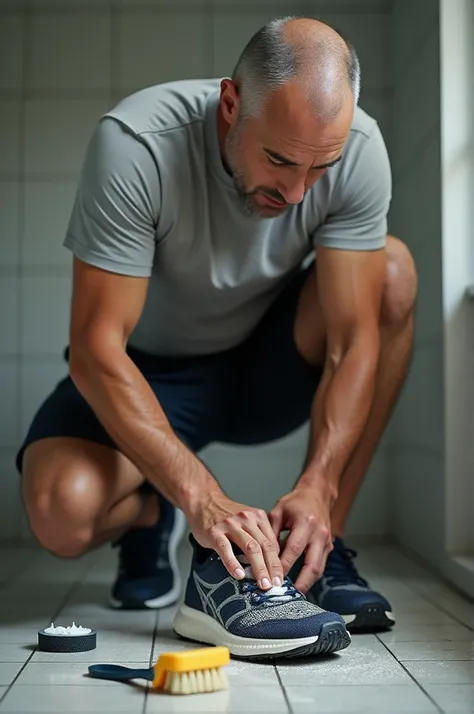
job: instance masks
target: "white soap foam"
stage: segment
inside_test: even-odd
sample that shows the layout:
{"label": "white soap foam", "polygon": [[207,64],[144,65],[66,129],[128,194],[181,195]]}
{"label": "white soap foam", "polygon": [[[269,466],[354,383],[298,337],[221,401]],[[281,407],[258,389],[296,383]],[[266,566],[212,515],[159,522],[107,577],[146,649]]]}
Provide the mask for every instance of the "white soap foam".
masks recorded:
{"label": "white soap foam", "polygon": [[92,631],[91,629],[78,626],[73,622],[72,626],[65,627],[61,626],[55,627],[53,622],[49,627],[44,630],[44,632],[51,635],[68,636],[74,636],[90,634]]}

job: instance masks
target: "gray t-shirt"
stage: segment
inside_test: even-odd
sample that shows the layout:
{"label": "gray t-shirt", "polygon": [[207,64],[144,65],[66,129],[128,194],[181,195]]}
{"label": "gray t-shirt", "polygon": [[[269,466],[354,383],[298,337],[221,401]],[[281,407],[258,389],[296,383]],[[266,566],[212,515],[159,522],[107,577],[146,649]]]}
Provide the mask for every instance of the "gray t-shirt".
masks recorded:
{"label": "gray t-shirt", "polygon": [[341,161],[329,170],[306,194],[302,202],[277,217],[257,219],[246,215],[220,156],[216,124],[220,79],[177,81],[148,88],[126,98],[100,119],[88,147],[64,244],[81,260],[117,274],[149,277],[148,295],[142,314],[128,344],[151,353],[165,355],[205,354],[230,348],[246,338],[286,284],[319,245],[350,250],[375,250],[385,246],[388,212],[391,196],[391,175],[387,151],[376,121],[357,107]]}

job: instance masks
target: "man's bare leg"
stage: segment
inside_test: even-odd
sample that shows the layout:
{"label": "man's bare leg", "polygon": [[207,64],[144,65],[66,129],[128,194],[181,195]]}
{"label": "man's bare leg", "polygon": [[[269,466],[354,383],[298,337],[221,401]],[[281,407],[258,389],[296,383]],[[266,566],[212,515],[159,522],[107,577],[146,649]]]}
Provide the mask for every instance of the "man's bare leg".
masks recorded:
{"label": "man's bare leg", "polygon": [[[116,608],[138,609],[167,607],[181,596],[182,584],[175,552],[185,525],[184,516],[151,489],[149,493],[141,488],[145,480],[132,463],[117,450],[77,438],[48,438],[31,444],[25,451],[22,472],[22,493],[31,528],[39,542],[46,550],[61,558],[74,558],[108,541],[119,546],[119,562],[118,573],[111,590],[110,603]],[[161,547],[166,542],[166,551]]]}
{"label": "man's bare leg", "polygon": [[364,432],[344,471],[337,500],[332,511],[331,520],[333,536],[343,537],[345,526],[352,507],[382,436],[388,424],[391,415],[408,373],[412,354],[414,323],[413,315],[410,315],[402,329],[397,331],[387,328],[382,331],[382,343],[379,369],[374,399]]}
{"label": "man's bare leg", "polygon": [[41,545],[51,552],[61,557],[75,557],[110,540],[115,540],[129,529],[155,525],[159,517],[158,500],[154,494],[144,495],[138,491],[144,480],[142,476],[126,457],[114,449],[80,439],[61,437],[41,440],[30,445],[25,451],[22,473],[22,493],[31,528]]}

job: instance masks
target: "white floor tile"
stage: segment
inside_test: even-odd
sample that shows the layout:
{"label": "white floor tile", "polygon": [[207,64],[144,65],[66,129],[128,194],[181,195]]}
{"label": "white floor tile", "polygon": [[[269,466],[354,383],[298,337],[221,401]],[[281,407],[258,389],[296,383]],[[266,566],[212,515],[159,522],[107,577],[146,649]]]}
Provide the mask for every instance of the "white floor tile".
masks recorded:
{"label": "white floor tile", "polygon": [[422,691],[415,683],[407,685],[396,685],[389,687],[381,686],[361,686],[291,687],[286,688],[290,704],[297,714],[313,714],[317,712],[341,712],[365,714],[369,712],[377,712],[377,714],[400,714],[426,712],[437,712],[436,708]]}
{"label": "white floor tile", "polygon": [[0,663],[0,685],[5,686],[10,685],[22,667],[24,666],[23,663],[18,662],[14,663]]}
{"label": "white floor tile", "polygon": [[165,632],[158,632],[154,643],[153,654],[154,658],[158,657],[161,652],[179,651],[202,648],[208,646],[203,644],[188,641],[179,639],[172,631],[167,631]]}
{"label": "white floor tile", "polygon": [[416,642],[386,643],[391,652],[401,661],[418,660],[436,660],[440,661],[455,660],[474,660],[474,644],[471,642],[457,642],[441,641],[439,642]]}
{"label": "white floor tile", "polygon": [[67,688],[47,685],[43,686],[15,685],[8,693],[0,706],[0,712],[36,712],[53,713],[66,711],[71,712],[102,711],[127,712],[131,714],[142,712],[145,692],[144,688],[127,685],[120,687],[94,687],[72,686]]}
{"label": "white floor tile", "polygon": [[36,646],[37,642],[37,632],[44,627],[44,620],[32,620],[34,621],[20,623],[16,622],[9,624],[0,623],[0,646],[14,644],[26,646]]}
{"label": "white floor tile", "polygon": [[[128,684],[88,678],[88,664],[105,663],[144,667],[148,666],[154,633],[156,637],[151,663],[155,663],[163,651],[178,651],[197,648],[198,644],[181,640],[171,631],[177,605],[158,612],[125,612],[112,610],[108,604],[110,586],[116,573],[116,554],[107,547],[76,561],[59,561],[46,553],[24,549],[0,549],[0,582],[5,579],[2,556],[10,574],[8,583],[0,589],[0,698],[18,674],[18,679],[0,704],[0,712],[82,712],[90,714],[109,711],[143,712],[145,689],[143,680]],[[295,714],[370,712],[406,714],[431,714],[436,710],[430,700],[405,671],[404,666],[447,714],[474,714],[474,662],[471,657],[474,633],[451,618],[449,612],[467,624],[472,620],[473,606],[393,548],[362,548],[358,564],[373,586],[389,598],[395,609],[397,624],[391,631],[377,635],[354,635],[350,648],[330,657],[279,662],[278,669]],[[254,712],[271,711],[288,713],[288,708],[274,666],[232,660],[227,669],[231,690],[214,694],[176,697],[151,692],[146,699],[146,712]],[[82,624],[98,631],[98,648],[90,652],[73,654],[54,654],[35,651],[38,630],[50,624],[53,613],[55,624]],[[182,572],[188,575],[189,555],[186,550],[186,562]]]}
{"label": "white floor tile", "polygon": [[[113,686],[117,687],[120,683],[105,680],[92,677],[88,675],[88,669],[89,663],[52,662],[30,662],[26,666],[18,678],[17,685],[33,685],[40,686],[44,685],[59,686]],[[144,661],[130,662],[114,662],[114,664],[122,664],[127,667],[138,668],[148,668],[148,660]],[[144,680],[136,680],[136,681],[144,683]]]}
{"label": "white floor tile", "polygon": [[286,664],[279,663],[277,667],[284,686],[329,685],[333,686],[352,685],[383,685],[410,684],[410,679],[407,674],[381,643],[362,646],[352,645],[345,650],[330,657],[319,658]]}
{"label": "white floor tile", "polygon": [[228,666],[224,667],[232,687],[233,686],[242,687],[279,686],[275,667],[270,664],[259,664],[235,660],[231,660]]}
{"label": "white floor tile", "polygon": [[26,628],[29,627],[31,622],[36,622],[40,623],[40,629],[49,625],[55,617],[61,602],[53,603],[49,601],[38,601],[31,605],[25,601],[5,603],[0,600],[0,629],[7,625]]}
{"label": "white floor tile", "polygon": [[397,624],[391,631],[378,634],[379,639],[386,643],[405,642],[413,642],[470,641],[474,641],[474,632],[461,625],[419,625],[403,626]]}
{"label": "white floor tile", "polygon": [[97,640],[102,643],[107,642],[118,641],[116,640],[143,642],[145,639],[151,643],[153,638],[154,629],[153,625],[134,624],[125,622],[122,625],[118,622],[113,620],[109,621],[98,618],[87,618],[84,622],[87,627],[94,629],[97,633]]}
{"label": "white floor tile", "polygon": [[9,643],[0,643],[0,663],[4,663],[8,662],[13,663],[24,663],[32,654],[34,644],[34,640],[31,644]]}
{"label": "white floor tile", "polygon": [[92,606],[71,605],[67,604],[60,612],[57,619],[63,622],[81,622],[86,626],[90,626],[85,623],[94,622],[103,622],[105,627],[118,626],[121,628],[126,627],[132,627],[142,630],[146,627],[152,635],[154,630],[156,619],[156,614],[152,611],[120,611],[109,608],[101,608]]}
{"label": "white floor tile", "polygon": [[416,595],[409,596],[401,598],[396,598],[390,597],[387,593],[383,593],[388,597],[396,616],[413,613],[419,613],[423,612],[429,615],[438,614],[441,610],[423,598]]}
{"label": "white floor tile", "polygon": [[108,663],[112,664],[124,662],[149,660],[151,646],[151,641],[144,639],[143,642],[131,642],[125,639],[122,643],[117,642],[98,644],[95,650],[77,653],[53,653],[38,651],[35,652],[32,658],[33,662],[86,662],[91,664],[96,663]]}
{"label": "white floor tile", "polygon": [[427,611],[403,612],[399,613],[395,611],[396,622],[396,626],[407,627],[413,625],[451,625],[453,626],[459,624],[453,618],[441,611],[435,609]]}
{"label": "white floor tile", "polygon": [[25,584],[14,581],[5,586],[0,592],[0,603],[7,603],[14,601],[24,603],[38,602],[51,604],[56,608],[64,601],[71,586],[68,584],[55,583],[57,584],[42,583],[35,586],[33,596],[30,588],[25,588]]}
{"label": "white floor tile", "polygon": [[437,703],[444,710],[445,714],[467,714],[474,711],[474,685],[466,684],[448,685],[434,684],[426,687],[426,691]]}
{"label": "white floor tile", "polygon": [[238,686],[231,686],[228,690],[208,694],[194,695],[175,697],[158,693],[151,691],[147,699],[145,714],[161,714],[171,712],[208,712],[245,712],[245,714],[262,714],[262,712],[271,712],[275,714],[288,714],[288,710],[282,690],[276,687],[246,687],[243,692]]}
{"label": "white floor tile", "polygon": [[173,621],[176,613],[179,607],[179,604],[175,604],[175,605],[158,611],[157,624],[158,630],[165,631],[172,631]]}
{"label": "white floor tile", "polygon": [[408,661],[403,663],[406,668],[420,684],[424,685],[431,684],[474,684],[474,662],[460,661],[417,661]]}

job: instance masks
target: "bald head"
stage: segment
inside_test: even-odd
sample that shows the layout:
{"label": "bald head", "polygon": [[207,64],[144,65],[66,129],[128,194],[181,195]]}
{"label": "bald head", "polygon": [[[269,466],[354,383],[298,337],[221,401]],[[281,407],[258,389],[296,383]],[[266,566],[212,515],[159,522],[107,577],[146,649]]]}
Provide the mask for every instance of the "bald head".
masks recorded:
{"label": "bald head", "polygon": [[354,49],[333,28],[315,19],[288,17],[272,21],[260,29],[250,40],[240,56],[232,77],[240,91],[242,118],[259,116],[270,95],[288,83],[299,85],[319,120],[323,122],[331,122],[336,118],[348,101],[357,103],[360,89],[360,66]]}

